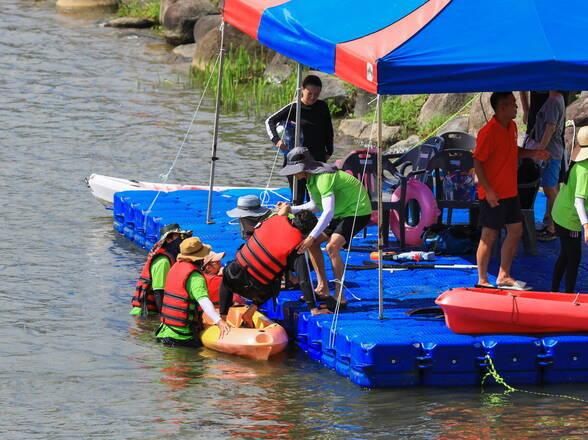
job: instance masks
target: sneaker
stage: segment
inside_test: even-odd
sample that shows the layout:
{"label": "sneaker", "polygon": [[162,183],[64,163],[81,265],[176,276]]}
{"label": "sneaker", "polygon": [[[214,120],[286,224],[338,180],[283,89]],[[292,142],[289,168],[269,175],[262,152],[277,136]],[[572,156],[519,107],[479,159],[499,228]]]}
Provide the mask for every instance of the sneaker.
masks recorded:
{"label": "sneaker", "polygon": [[544,230],[538,233],[537,235],[537,239],[542,242],[549,242],[557,239],[558,238],[556,234],[547,230],[548,229],[544,229]]}

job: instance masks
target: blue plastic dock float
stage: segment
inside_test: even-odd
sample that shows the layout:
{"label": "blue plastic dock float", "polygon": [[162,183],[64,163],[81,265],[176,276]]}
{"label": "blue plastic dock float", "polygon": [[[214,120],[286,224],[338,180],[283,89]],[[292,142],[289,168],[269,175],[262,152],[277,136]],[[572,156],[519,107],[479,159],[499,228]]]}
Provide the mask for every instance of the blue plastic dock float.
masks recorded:
{"label": "blue plastic dock float", "polygon": [[[345,279],[348,308],[339,314],[335,324],[333,315],[311,316],[298,291],[283,291],[278,298],[263,305],[262,309],[270,318],[281,322],[301,350],[336,373],[363,387],[450,386],[478,386],[487,369],[489,356],[500,375],[511,385],[526,384],[588,382],[588,335],[457,335],[447,328],[444,321],[433,316],[408,313],[415,309],[432,307],[437,296],[448,288],[474,285],[477,279],[476,270],[420,269],[415,271],[384,272],[384,319],[378,319],[378,296],[377,274],[375,270],[347,271]],[[128,191],[114,194],[113,225],[116,230],[140,246],[150,248],[159,238],[159,228],[170,223],[179,223],[182,228],[191,230],[216,251],[227,251],[226,263],[231,260],[242,242],[238,225],[231,223],[226,211],[235,208],[238,196],[249,194],[262,194],[264,189],[235,189],[213,193],[213,224],[206,224],[207,190],[185,190],[159,194],[154,191]],[[539,257],[518,257],[513,264],[513,273],[521,274],[539,290],[549,290],[551,269],[558,252],[558,243],[541,244]],[[359,233],[352,245],[366,249],[374,246],[377,240],[375,227],[369,227],[365,239]],[[439,257],[436,262],[448,264],[475,264],[475,256]],[[284,190],[266,192],[270,206],[289,197],[289,191]],[[349,264],[360,265],[369,258],[369,252],[349,253]],[[577,288],[585,290],[588,281],[586,271],[581,269]],[[465,221],[466,212],[457,213],[452,217],[457,221]],[[539,215],[545,200],[541,193],[537,201]],[[326,274],[332,277],[329,266]]]}

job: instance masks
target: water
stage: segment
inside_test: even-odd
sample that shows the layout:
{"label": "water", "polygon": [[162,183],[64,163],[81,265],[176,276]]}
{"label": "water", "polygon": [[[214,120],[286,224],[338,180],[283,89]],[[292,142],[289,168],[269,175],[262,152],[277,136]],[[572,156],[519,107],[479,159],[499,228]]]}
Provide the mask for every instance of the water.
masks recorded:
{"label": "water", "polygon": [[[133,439],[188,438],[377,439],[399,438],[424,439],[578,439],[587,437],[585,403],[555,397],[516,393],[504,396],[498,387],[482,394],[479,389],[421,389],[363,390],[292,349],[286,356],[263,364],[202,350],[167,349],[152,342],[151,331],[155,322],[138,323],[127,314],[130,296],[145,253],[113,231],[110,214],[93,200],[81,179],[93,172],[152,180],[167,171],[188,127],[201,92],[184,88],[181,77],[168,62],[169,49],[148,32],[120,31],[96,26],[96,17],[85,15],[69,16],[56,13],[51,1],[4,0],[0,25],[0,192],[1,196],[0,293],[1,304],[0,439]],[[218,184],[264,185],[273,156],[261,122],[237,115],[223,118],[219,155],[231,159],[218,161]],[[208,98],[198,116],[170,182],[207,183],[213,101]],[[542,387],[545,392],[571,394],[588,400],[586,385]]]}

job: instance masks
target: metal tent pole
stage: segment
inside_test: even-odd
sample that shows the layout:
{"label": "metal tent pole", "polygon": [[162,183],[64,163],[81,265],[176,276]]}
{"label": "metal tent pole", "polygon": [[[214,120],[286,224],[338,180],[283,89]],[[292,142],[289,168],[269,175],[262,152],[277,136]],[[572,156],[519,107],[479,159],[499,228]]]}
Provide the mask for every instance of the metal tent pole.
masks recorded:
{"label": "metal tent pole", "polygon": [[219,69],[217,87],[213,136],[210,161],[210,170],[209,189],[207,209],[206,223],[210,224],[214,223],[211,218],[212,199],[215,173],[215,163],[218,158],[216,155],[217,151],[219,125],[222,91],[223,66],[224,62],[224,44],[225,24],[223,20],[221,24],[221,34],[219,60]]}
{"label": "metal tent pole", "polygon": [[[296,122],[295,127],[295,148],[299,147],[300,129],[301,105],[301,95],[302,73],[302,65],[298,62],[297,75],[297,101],[295,119]],[[298,181],[295,176],[293,176],[292,195],[292,205],[297,205],[303,201],[297,200],[298,188]]]}
{"label": "metal tent pole", "polygon": [[377,104],[376,108],[377,114],[377,179],[376,177],[377,187],[378,235],[378,313],[378,319],[384,319],[383,296],[383,253],[382,255],[384,241],[383,218],[382,187],[383,172],[382,167],[382,108],[381,95],[377,94]]}

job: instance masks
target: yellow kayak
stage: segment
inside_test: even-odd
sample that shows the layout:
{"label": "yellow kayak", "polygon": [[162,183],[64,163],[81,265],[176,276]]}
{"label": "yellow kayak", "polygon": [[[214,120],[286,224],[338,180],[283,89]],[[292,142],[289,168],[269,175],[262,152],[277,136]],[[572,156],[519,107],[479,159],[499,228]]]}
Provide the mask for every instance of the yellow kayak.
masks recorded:
{"label": "yellow kayak", "polygon": [[256,311],[252,318],[255,328],[242,328],[242,315],[246,310],[247,306],[232,306],[227,316],[227,320],[233,327],[227,335],[219,339],[220,329],[210,321],[207,316],[203,314],[203,321],[206,328],[200,334],[201,341],[205,347],[221,352],[237,355],[256,360],[266,360],[271,356],[281,352],[285,349],[288,343],[288,336],[283,327],[272,321],[264,315]]}

